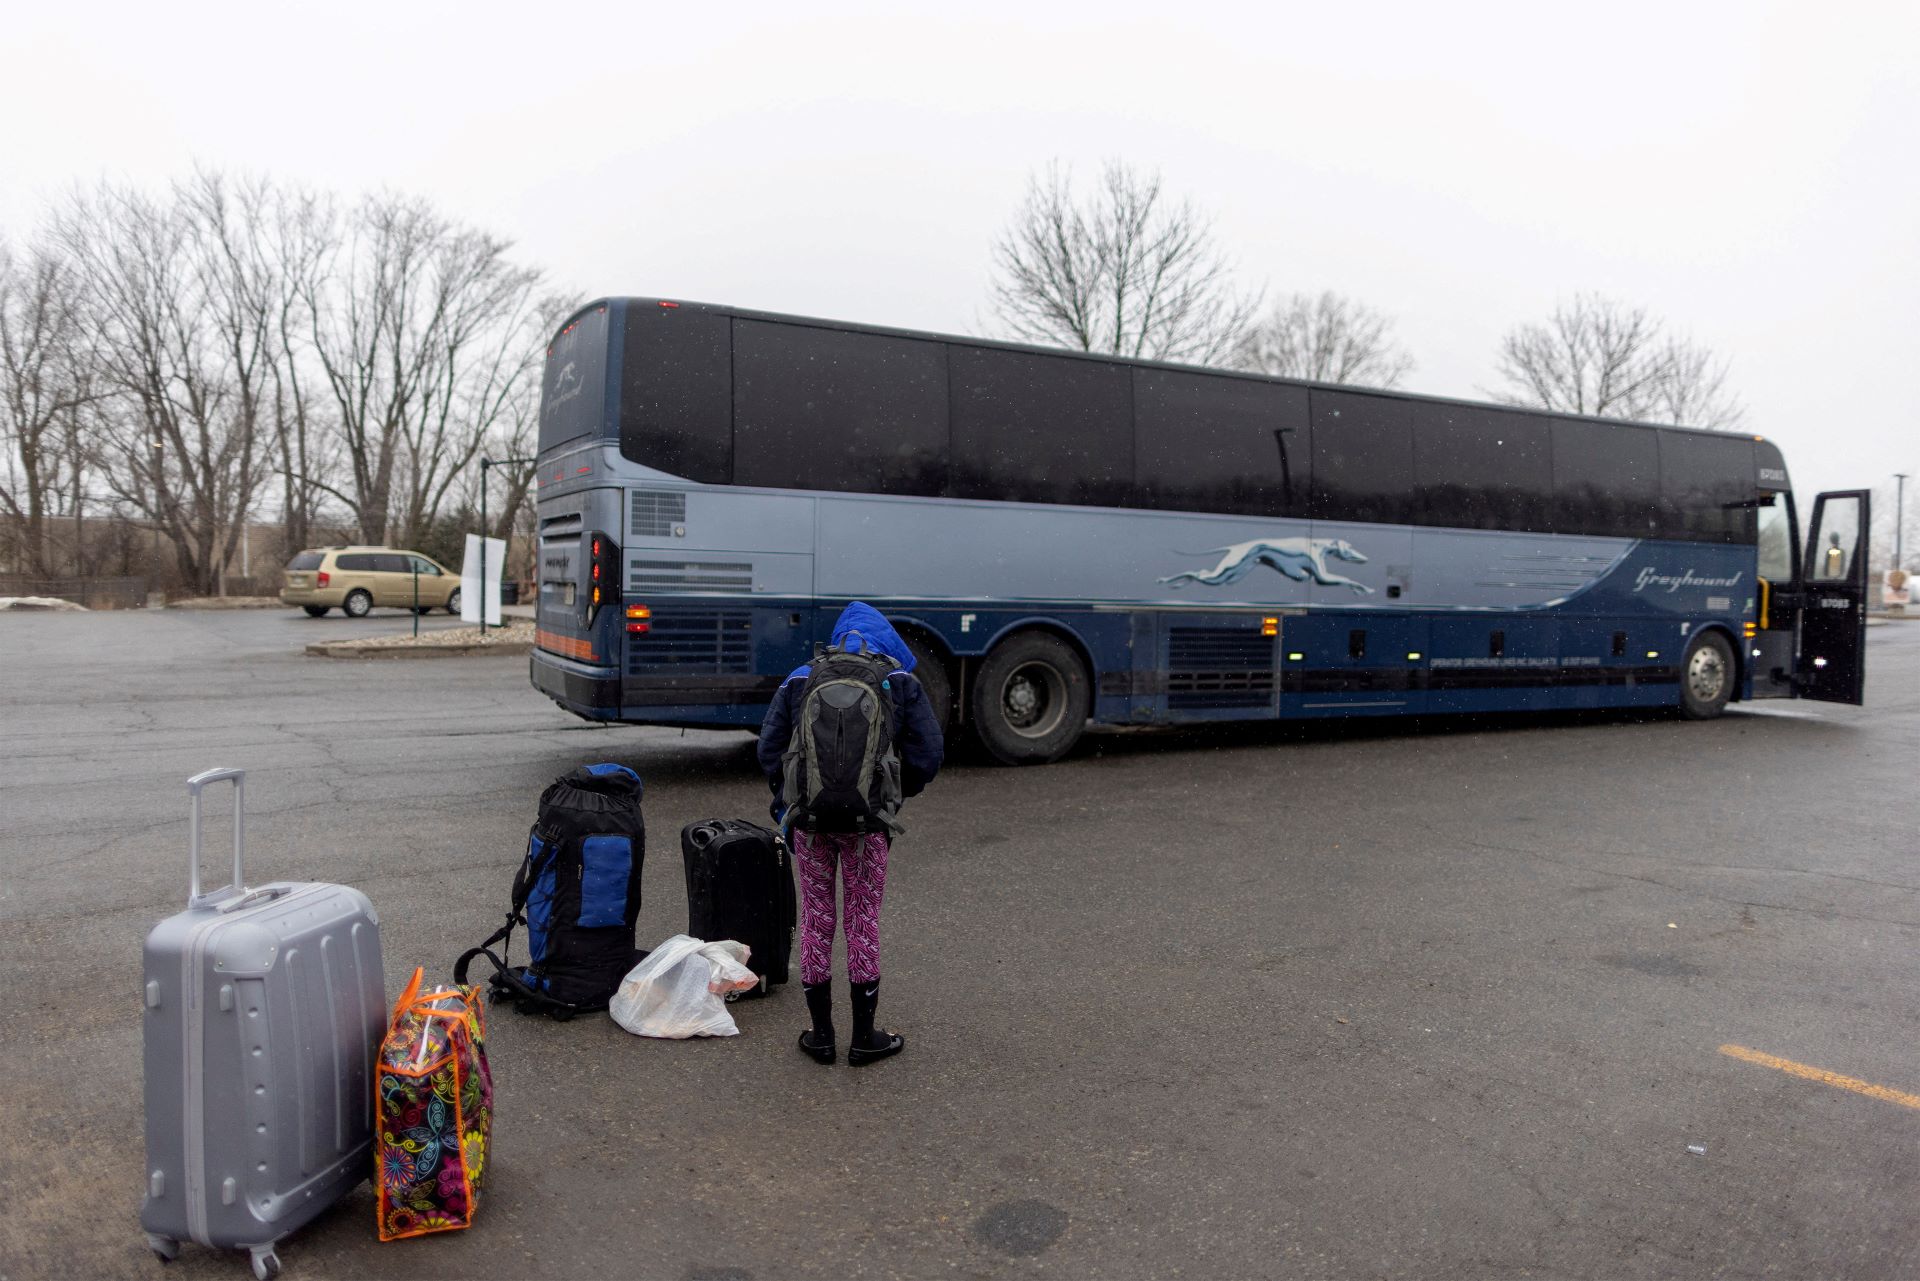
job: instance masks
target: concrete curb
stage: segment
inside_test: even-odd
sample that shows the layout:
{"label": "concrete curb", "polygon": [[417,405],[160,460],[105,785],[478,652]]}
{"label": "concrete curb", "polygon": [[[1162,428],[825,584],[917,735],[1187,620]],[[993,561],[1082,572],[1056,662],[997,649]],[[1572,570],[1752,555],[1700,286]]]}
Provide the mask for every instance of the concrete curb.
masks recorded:
{"label": "concrete curb", "polygon": [[476,655],[526,655],[534,647],[531,640],[484,644],[436,645],[432,644],[368,647],[355,645],[351,642],[310,643],[304,650],[306,655],[325,658],[406,659],[457,657]]}

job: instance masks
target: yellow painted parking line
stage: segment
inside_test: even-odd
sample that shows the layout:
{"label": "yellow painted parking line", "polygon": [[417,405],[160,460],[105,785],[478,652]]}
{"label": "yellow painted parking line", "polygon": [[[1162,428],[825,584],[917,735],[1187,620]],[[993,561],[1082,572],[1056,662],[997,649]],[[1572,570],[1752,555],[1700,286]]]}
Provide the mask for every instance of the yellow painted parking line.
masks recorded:
{"label": "yellow painted parking line", "polygon": [[1738,1045],[1727,1044],[1719,1047],[1720,1053],[1807,1079],[1920,1111],[1920,1095],[1911,1094],[1796,1062]]}

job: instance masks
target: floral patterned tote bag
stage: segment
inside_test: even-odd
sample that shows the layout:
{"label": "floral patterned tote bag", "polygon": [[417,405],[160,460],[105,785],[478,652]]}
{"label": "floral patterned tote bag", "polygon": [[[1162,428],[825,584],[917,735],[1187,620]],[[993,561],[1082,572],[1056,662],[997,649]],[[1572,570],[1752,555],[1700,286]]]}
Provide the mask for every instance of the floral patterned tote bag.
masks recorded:
{"label": "floral patterned tote bag", "polygon": [[484,1047],[484,1016],[478,987],[442,987],[422,992],[423,970],[418,968],[396,1006],[378,1061],[376,1107],[378,1237],[388,1241],[471,1226],[488,1158],[492,1097],[491,1079]]}

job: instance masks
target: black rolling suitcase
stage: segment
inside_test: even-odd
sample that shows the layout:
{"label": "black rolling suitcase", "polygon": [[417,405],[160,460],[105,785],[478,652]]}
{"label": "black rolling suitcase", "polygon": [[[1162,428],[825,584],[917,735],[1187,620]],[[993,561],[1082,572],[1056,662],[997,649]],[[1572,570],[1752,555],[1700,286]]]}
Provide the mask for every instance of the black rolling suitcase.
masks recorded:
{"label": "black rolling suitcase", "polygon": [[689,903],[689,935],[708,941],[731,939],[744,943],[750,948],[749,966],[762,980],[758,993],[789,980],[791,951],[797,911],[796,893],[789,852],[783,839],[774,831],[743,820],[719,819],[688,824],[681,833]]}

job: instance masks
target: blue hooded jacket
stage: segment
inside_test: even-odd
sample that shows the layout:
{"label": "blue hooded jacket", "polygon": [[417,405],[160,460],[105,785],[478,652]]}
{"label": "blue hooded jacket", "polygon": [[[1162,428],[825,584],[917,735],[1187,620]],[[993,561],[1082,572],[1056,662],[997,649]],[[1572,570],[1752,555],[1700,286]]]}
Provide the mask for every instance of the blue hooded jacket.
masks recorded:
{"label": "blue hooded jacket", "polygon": [[[900,759],[902,791],[907,798],[918,794],[937,774],[944,759],[944,740],[939,717],[931,706],[919,681],[910,676],[917,662],[910,648],[878,610],[857,600],[843,610],[832,630],[832,643],[840,648],[883,654],[899,665],[888,679],[894,706],[894,745]],[[787,677],[774,696],[761,728],[757,756],[774,794],[771,811],[778,822],[787,805],[782,795],[783,757],[790,740],[802,690],[812,668],[802,664]]]}

